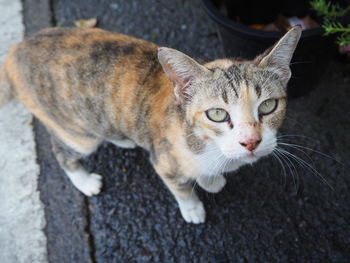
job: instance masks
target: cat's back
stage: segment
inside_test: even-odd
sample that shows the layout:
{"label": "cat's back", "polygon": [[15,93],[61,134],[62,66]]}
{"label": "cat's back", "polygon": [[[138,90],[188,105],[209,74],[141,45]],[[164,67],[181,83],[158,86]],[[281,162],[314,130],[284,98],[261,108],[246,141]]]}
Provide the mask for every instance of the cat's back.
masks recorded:
{"label": "cat's back", "polygon": [[16,60],[15,64],[22,67],[31,66],[31,69],[40,69],[40,65],[45,69],[57,67],[62,67],[69,68],[73,66],[92,71],[98,66],[101,72],[103,66],[106,71],[122,60],[128,58],[128,65],[140,63],[140,61],[156,56],[157,46],[152,43],[132,37],[95,28],[50,28],[45,29],[34,35],[27,38],[12,49],[10,55]]}
{"label": "cat's back", "polygon": [[[159,91],[159,85],[154,85],[163,73],[157,58],[157,45],[143,40],[120,34],[94,28],[90,29],[80,28],[51,28],[43,30],[36,34],[27,38],[12,48],[5,63],[7,73],[20,100],[40,119],[50,119],[57,123],[74,124],[78,120],[90,120],[79,125],[86,130],[96,127],[102,130],[110,129],[107,119],[119,119],[119,122],[123,122],[123,111],[137,113],[138,108],[131,106],[140,104],[143,99]],[[107,125],[101,125],[104,118]]]}
{"label": "cat's back", "polygon": [[19,75],[13,79],[19,79],[28,86],[29,85],[36,89],[43,87],[38,92],[43,92],[49,89],[53,91],[53,86],[57,88],[53,92],[62,92],[68,89],[73,94],[77,91],[82,92],[86,91],[103,90],[107,84],[119,85],[118,81],[128,75],[133,76],[131,81],[136,82],[140,82],[149,71],[150,66],[160,68],[157,58],[157,50],[158,46],[145,40],[135,38],[125,35],[111,32],[95,28],[49,28],[27,38],[12,49],[9,56],[8,70],[10,74]]}
{"label": "cat's back", "polygon": [[[50,57],[59,56],[62,51],[73,51],[77,52],[76,55],[83,53],[87,55],[91,52],[103,52],[118,53],[127,55],[157,48],[157,46],[153,43],[126,35],[97,28],[73,28],[57,27],[55,28],[49,28],[42,30],[35,34],[26,38],[20,43],[16,45],[16,52],[26,52],[27,56],[31,53],[42,57],[42,56],[49,55]],[[38,50],[40,53],[35,54]]]}

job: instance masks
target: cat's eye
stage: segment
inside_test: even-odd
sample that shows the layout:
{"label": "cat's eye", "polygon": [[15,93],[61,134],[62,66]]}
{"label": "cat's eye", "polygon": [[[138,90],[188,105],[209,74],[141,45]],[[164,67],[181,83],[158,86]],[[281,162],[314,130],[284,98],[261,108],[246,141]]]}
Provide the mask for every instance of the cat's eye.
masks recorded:
{"label": "cat's eye", "polygon": [[258,109],[260,115],[266,115],[270,114],[274,111],[275,111],[278,105],[278,100],[276,99],[268,99],[261,103]]}
{"label": "cat's eye", "polygon": [[225,110],[221,109],[210,109],[206,111],[206,115],[209,120],[216,122],[224,122],[229,121],[230,117],[228,113]]}

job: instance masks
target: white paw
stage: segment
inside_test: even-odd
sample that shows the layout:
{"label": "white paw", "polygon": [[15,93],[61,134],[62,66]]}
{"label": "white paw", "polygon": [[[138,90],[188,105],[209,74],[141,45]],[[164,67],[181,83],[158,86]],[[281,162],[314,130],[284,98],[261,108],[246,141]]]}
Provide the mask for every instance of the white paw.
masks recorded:
{"label": "white paw", "polygon": [[217,175],[219,176],[212,177],[208,177],[204,178],[204,177],[199,178],[198,183],[202,188],[208,192],[213,193],[217,193],[223,189],[223,188],[226,184],[226,180],[224,176],[222,175]]}
{"label": "white paw", "polygon": [[88,175],[85,179],[81,184],[78,189],[82,192],[87,196],[90,196],[99,194],[103,184],[102,183],[102,176],[97,174],[91,173],[93,174]]}
{"label": "white paw", "polygon": [[206,222],[205,221],[205,210],[202,202],[198,201],[195,206],[191,207],[184,207],[180,206],[180,210],[182,215],[184,219],[187,223],[192,223],[197,224]]}
{"label": "white paw", "polygon": [[87,196],[97,195],[100,191],[102,187],[102,178],[100,175],[92,173],[92,174],[87,173],[84,169],[78,169],[80,170],[72,171],[66,171],[66,173],[71,180],[74,186],[80,191]]}

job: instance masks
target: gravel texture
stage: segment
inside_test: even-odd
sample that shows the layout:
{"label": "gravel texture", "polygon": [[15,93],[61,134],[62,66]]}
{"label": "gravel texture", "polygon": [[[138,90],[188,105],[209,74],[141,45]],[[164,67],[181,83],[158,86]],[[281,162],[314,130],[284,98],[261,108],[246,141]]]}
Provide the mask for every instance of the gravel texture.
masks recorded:
{"label": "gravel texture", "polygon": [[[99,196],[88,199],[89,211],[82,211],[82,217],[87,217],[87,230],[92,236],[90,241],[91,260],[97,262],[291,262],[350,262],[350,244],[349,173],[350,109],[348,101],[350,94],[350,65],[332,61],[328,73],[323,76],[322,84],[308,96],[291,101],[286,121],[281,133],[294,136],[280,138],[284,141],[303,145],[332,156],[335,160],[313,151],[303,149],[297,150],[284,146],[305,161],[304,165],[292,164],[284,160],[286,176],[278,161],[272,157],[262,160],[252,167],[244,167],[238,172],[227,176],[228,184],[221,193],[213,195],[199,190],[201,199],[204,200],[208,216],[205,224],[197,225],[186,224],[182,219],[174,199],[157,176],[148,161],[148,154],[141,149],[133,150],[123,150],[108,144],[102,145],[98,151],[85,161],[89,170],[104,175],[104,188]],[[162,45],[173,47],[205,60],[221,57],[223,53],[215,26],[203,12],[199,0],[187,1],[174,0],[84,1],[52,0],[55,24],[71,27],[76,19],[97,17],[100,27],[150,40]],[[70,201],[78,192],[65,191],[55,191],[56,199],[60,199],[66,207],[76,205]],[[65,230],[52,228],[47,232],[49,236]],[[54,161],[47,171],[58,169]],[[317,172],[304,166],[314,165]],[[65,188],[72,189],[68,181]],[[56,188],[52,183],[47,187]]]}

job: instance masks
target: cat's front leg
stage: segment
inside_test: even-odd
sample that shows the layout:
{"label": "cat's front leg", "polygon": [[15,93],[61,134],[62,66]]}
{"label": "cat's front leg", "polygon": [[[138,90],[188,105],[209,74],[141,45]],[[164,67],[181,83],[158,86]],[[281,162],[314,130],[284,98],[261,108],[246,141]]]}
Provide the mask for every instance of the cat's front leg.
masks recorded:
{"label": "cat's front leg", "polygon": [[175,197],[179,205],[180,211],[185,221],[189,223],[195,223],[193,224],[204,223],[205,221],[205,211],[203,203],[201,202],[195,193],[194,193],[188,198]]}
{"label": "cat's front leg", "polygon": [[164,165],[155,165],[155,168],[158,173],[163,181],[169,189],[174,196],[178,203],[180,210],[181,214],[186,222],[196,224],[200,223],[204,223],[205,219],[205,210],[203,204],[199,199],[191,183],[182,176],[175,173],[171,169],[165,168],[168,166],[163,164]]}
{"label": "cat's front leg", "polygon": [[208,192],[213,193],[217,193],[222,190],[225,185],[226,185],[226,181],[225,177],[221,174],[214,176],[207,176],[203,175],[196,179],[197,182],[202,188]]}

